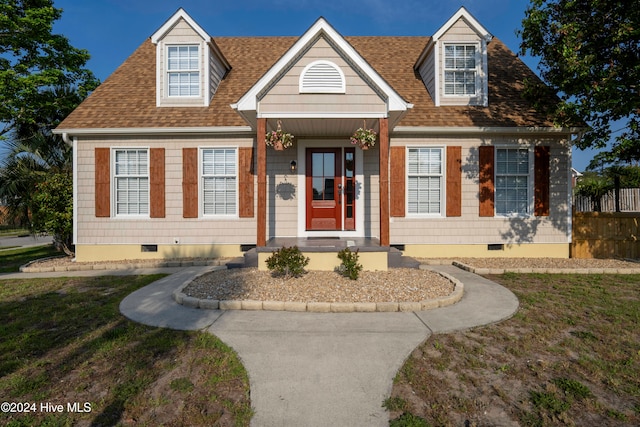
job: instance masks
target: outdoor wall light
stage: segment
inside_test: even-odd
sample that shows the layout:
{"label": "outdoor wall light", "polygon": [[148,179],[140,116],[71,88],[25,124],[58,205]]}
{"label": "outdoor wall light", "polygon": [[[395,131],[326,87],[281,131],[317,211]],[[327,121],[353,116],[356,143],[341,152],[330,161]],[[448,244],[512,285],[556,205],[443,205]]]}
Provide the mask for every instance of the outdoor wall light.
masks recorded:
{"label": "outdoor wall light", "polygon": [[290,168],[291,172],[295,172],[297,168],[297,162],[294,160],[293,159],[290,163]]}

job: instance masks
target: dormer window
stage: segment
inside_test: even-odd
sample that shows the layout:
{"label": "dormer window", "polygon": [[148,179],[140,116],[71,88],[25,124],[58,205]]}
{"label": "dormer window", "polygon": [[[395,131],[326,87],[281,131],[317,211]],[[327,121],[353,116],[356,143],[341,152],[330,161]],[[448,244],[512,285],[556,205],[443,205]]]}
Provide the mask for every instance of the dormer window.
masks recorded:
{"label": "dormer window", "polygon": [[199,45],[180,45],[178,46],[168,46],[167,53],[168,93],[169,97],[200,97],[200,69],[199,64],[200,60],[199,49]]}
{"label": "dormer window", "polygon": [[493,37],[463,6],[433,35],[413,67],[421,76],[426,88],[431,95],[436,106],[488,106],[488,65],[487,46]]}
{"label": "dormer window", "polygon": [[477,53],[477,49],[475,45],[452,45],[446,44],[444,51],[445,55],[444,62],[444,93],[447,97],[448,95],[475,96],[477,93],[477,66],[478,62]]}
{"label": "dormer window", "polygon": [[230,69],[230,65],[211,37],[181,8],[168,20],[151,36],[151,40],[156,46],[156,107],[207,107],[215,93],[220,83]]}

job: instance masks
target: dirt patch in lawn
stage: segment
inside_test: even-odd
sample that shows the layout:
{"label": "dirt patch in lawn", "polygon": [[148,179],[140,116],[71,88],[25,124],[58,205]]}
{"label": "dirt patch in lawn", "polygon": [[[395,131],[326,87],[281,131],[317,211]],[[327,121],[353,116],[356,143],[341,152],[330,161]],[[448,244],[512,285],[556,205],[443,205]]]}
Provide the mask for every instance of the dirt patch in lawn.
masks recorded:
{"label": "dirt patch in lawn", "polygon": [[[385,403],[393,425],[472,426],[517,425],[527,426],[584,425],[621,426],[640,425],[640,331],[637,326],[640,321],[640,275],[571,275],[507,274],[490,278],[512,290],[519,297],[521,307],[513,318],[498,324],[462,332],[432,336],[412,354],[396,377],[391,397]],[[409,420],[419,420],[424,424],[401,424]]]}

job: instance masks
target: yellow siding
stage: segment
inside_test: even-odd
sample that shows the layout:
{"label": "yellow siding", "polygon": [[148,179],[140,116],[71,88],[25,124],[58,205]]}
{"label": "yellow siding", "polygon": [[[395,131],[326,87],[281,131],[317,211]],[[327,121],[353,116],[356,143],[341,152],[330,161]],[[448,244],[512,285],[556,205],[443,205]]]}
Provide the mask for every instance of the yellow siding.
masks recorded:
{"label": "yellow siding", "polygon": [[240,245],[158,245],[158,252],[142,252],[140,245],[76,245],[76,262],[83,262],[115,261],[134,260],[147,260],[164,259],[187,258],[225,258],[241,256]]}
{"label": "yellow siding", "polygon": [[[337,256],[337,252],[303,252],[304,256],[309,257],[310,261],[306,268],[307,270],[318,271],[334,271],[336,267],[340,266],[341,262]],[[363,271],[387,271],[388,267],[388,256],[387,252],[359,252],[359,262],[363,267]],[[258,268],[265,271],[268,270],[266,263],[266,259],[270,257],[271,253],[260,252],[258,255]]]}
{"label": "yellow siding", "polygon": [[505,245],[503,250],[488,250],[487,245],[475,245],[467,244],[445,245],[432,244],[412,245],[407,245],[403,253],[408,256],[420,258],[450,258],[450,259],[463,258],[569,258],[569,243],[546,244],[542,243],[536,244],[521,244]]}

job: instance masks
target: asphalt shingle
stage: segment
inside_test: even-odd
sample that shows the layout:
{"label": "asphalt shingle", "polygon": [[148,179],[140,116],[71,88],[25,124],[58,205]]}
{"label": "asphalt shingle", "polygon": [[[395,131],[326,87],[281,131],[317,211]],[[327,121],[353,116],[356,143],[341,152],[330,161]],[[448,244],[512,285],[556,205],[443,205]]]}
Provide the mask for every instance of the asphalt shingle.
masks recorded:
{"label": "asphalt shingle", "polygon": [[[59,125],[59,129],[116,128],[156,128],[230,126],[242,126],[247,124],[230,106],[241,98],[256,82],[296,41],[296,37],[216,37],[215,41],[232,68],[219,86],[209,107],[156,107],[156,48],[148,39],[77,108]],[[436,106],[420,77],[412,67],[431,38],[428,37],[344,37],[358,52],[403,98],[414,106],[398,125],[403,126],[483,127],[496,126],[553,126],[552,122],[536,110],[522,97],[525,79],[538,77],[496,37],[488,44],[489,90],[489,107],[471,107]]]}

